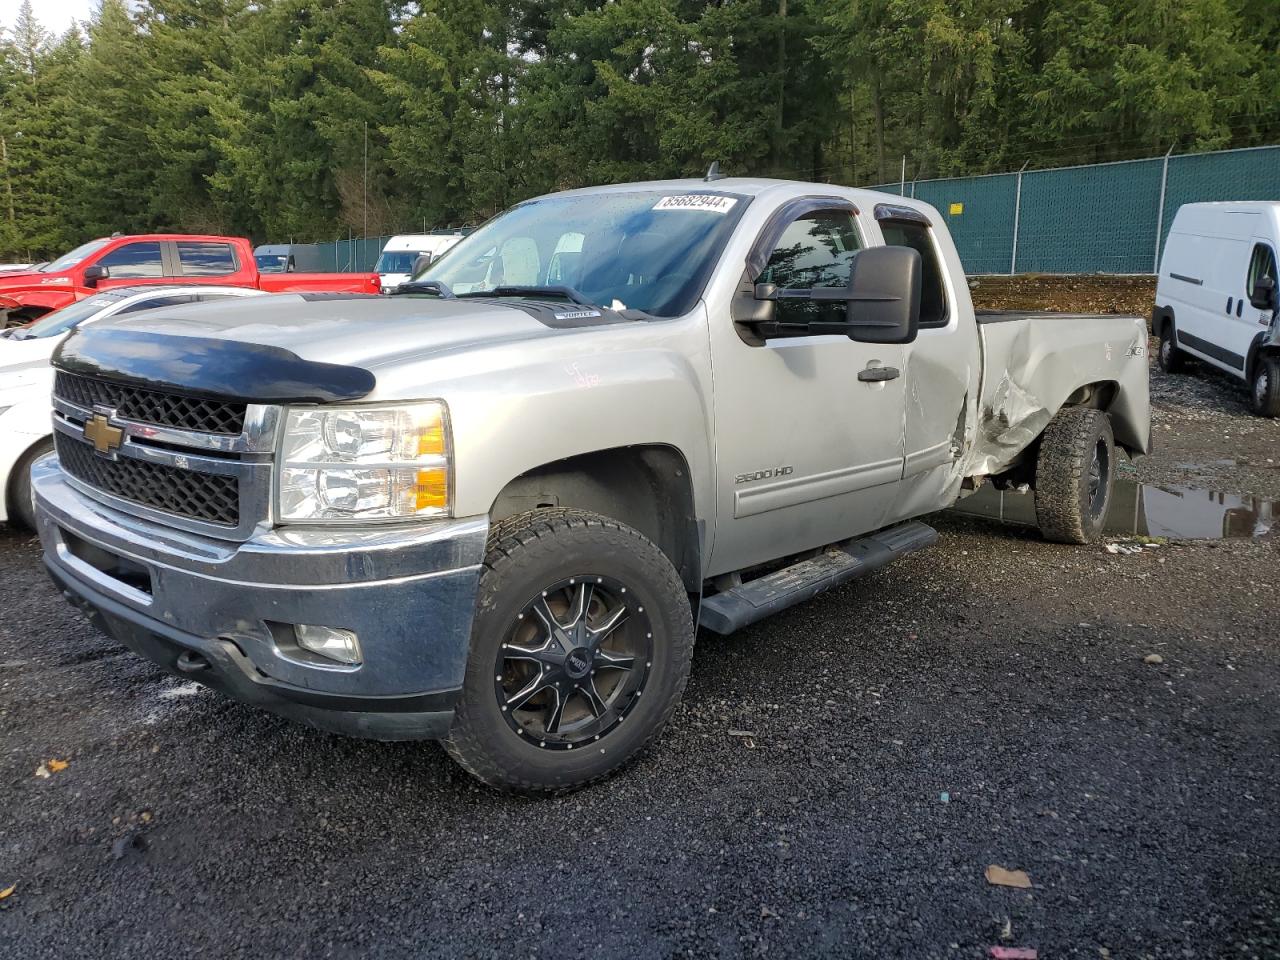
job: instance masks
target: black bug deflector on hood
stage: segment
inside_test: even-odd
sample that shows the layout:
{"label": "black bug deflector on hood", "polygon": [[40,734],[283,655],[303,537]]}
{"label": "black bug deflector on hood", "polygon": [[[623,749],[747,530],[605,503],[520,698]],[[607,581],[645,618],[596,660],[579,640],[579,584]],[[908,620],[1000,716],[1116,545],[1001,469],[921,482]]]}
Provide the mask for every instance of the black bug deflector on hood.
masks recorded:
{"label": "black bug deflector on hood", "polygon": [[238,401],[269,403],[354,401],[369,395],[377,382],[372,372],[359,367],[307,360],[282,347],[238,341],[96,327],[91,325],[75,330],[56,350],[52,364],[60,370],[85,376],[131,383],[139,386]]}

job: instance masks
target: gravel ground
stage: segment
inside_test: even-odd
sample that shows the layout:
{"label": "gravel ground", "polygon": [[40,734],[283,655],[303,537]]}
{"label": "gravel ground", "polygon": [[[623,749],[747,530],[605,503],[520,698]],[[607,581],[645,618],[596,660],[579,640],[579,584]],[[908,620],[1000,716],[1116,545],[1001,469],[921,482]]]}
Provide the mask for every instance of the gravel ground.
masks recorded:
{"label": "gravel ground", "polygon": [[[701,635],[686,699],[657,748],[604,786],[547,802],[507,798],[475,786],[434,745],[358,743],[310,731],[170,679],[96,634],[47,584],[30,538],[0,533],[0,725],[0,892],[0,957],[674,957],[986,957],[989,944],[1038,947],[1041,958],[1272,958],[1280,956],[1280,654],[1275,607],[1280,538],[1172,544],[1130,555],[1044,544],[1028,531],[943,516],[940,546],[728,639]],[[1280,424],[1250,419],[1230,381],[1203,373],[1154,381],[1159,452],[1138,465],[1143,480],[1206,480],[1237,493],[1276,496]],[[1028,871],[1032,889],[992,887],[983,878],[989,864]],[[70,765],[40,777],[55,757]]]}

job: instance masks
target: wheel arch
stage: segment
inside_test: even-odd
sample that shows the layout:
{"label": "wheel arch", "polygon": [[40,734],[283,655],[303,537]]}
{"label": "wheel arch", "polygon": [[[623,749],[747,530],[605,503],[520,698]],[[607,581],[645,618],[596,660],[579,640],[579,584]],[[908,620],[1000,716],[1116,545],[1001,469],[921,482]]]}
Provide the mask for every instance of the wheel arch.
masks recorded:
{"label": "wheel arch", "polygon": [[1147,452],[1150,442],[1147,426],[1139,422],[1139,415],[1128,400],[1121,383],[1117,380],[1105,379],[1081,385],[1066,398],[1060,408],[1085,407],[1100,410],[1108,414],[1116,444],[1131,454]]}
{"label": "wheel arch", "polygon": [[38,457],[53,450],[52,436],[36,437],[13,461],[7,474],[0,473],[0,521],[7,521],[12,525],[21,514],[15,507],[18,482]]}
{"label": "wheel arch", "polygon": [[14,307],[5,311],[3,315],[3,321],[0,325],[0,329],[4,329],[24,326],[37,320],[51,312],[53,308],[28,304]]}
{"label": "wheel arch", "polygon": [[1172,307],[1158,305],[1153,308],[1151,318],[1151,333],[1157,340],[1161,337],[1163,330],[1166,325],[1175,325],[1174,311]]}
{"label": "wheel arch", "polygon": [[1252,382],[1258,360],[1265,356],[1280,356],[1280,342],[1268,342],[1268,331],[1260,331],[1254,338],[1250,345],[1245,364],[1245,381]]}
{"label": "wheel arch", "polygon": [[691,595],[700,595],[702,582],[702,541],[705,534],[696,516],[693,485],[687,458],[676,448],[662,443],[611,448],[579,454],[532,468],[509,481],[496,496],[488,514],[491,524],[515,515],[537,509],[566,508],[588,510],[629,525],[650,539],[670,559]]}

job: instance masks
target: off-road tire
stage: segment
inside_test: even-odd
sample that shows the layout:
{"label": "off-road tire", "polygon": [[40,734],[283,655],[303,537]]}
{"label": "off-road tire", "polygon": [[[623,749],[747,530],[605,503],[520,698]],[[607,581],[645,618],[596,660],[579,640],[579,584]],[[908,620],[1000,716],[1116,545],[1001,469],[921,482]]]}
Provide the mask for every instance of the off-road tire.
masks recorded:
{"label": "off-road tire", "polygon": [[1270,355],[1260,357],[1256,360],[1250,384],[1250,404],[1252,412],[1259,417],[1280,418],[1280,357]]}
{"label": "off-road tire", "polygon": [[1178,347],[1175,328],[1172,320],[1166,320],[1161,328],[1157,356],[1158,363],[1162,371],[1171,374],[1183,372],[1186,366],[1187,355]]}
{"label": "off-road tire", "polygon": [[37,459],[53,450],[53,440],[47,438],[34,445],[21,457],[11,473],[7,503],[7,511],[10,524],[19,528],[30,531],[35,531],[35,517],[30,474],[32,464]]}
{"label": "off-road tire", "polygon": [[[1056,414],[1042,435],[1036,468],[1035,503],[1039,528],[1046,539],[1062,543],[1085,544],[1094,542],[1101,536],[1112,497],[1115,472],[1116,454],[1113,435],[1107,414],[1099,410],[1081,407],[1065,407]],[[1091,484],[1091,473],[1096,463],[1100,471],[1096,484]]]}
{"label": "off-road tire", "polygon": [[[689,672],[694,642],[694,629],[687,591],[668,557],[641,533],[615,520],[589,512],[569,509],[544,509],[518,515],[492,526],[479,586],[465,683],[452,726],[442,745],[466,771],[488,785],[512,793],[543,795],[569,792],[605,778],[637,756],[656,739],[681,698]],[[570,577],[602,575],[627,584],[652,628],[651,659],[641,696],[622,722],[597,741],[575,749],[554,751],[542,749],[510,726],[495,694],[495,662],[520,611],[550,585]]]}

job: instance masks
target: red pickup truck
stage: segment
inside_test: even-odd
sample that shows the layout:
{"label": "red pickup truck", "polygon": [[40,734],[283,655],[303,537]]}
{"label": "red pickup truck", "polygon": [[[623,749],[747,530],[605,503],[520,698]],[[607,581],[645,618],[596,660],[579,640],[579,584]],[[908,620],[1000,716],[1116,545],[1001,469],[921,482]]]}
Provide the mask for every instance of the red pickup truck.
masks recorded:
{"label": "red pickup truck", "polygon": [[0,311],[6,312],[0,327],[20,325],[85,297],[98,290],[120,285],[161,284],[212,284],[250,287],[269,292],[335,292],[380,293],[380,283],[377,273],[289,273],[265,274],[258,271],[249,241],[243,238],[174,234],[147,234],[91,240],[55,260],[28,272],[0,274]]}

